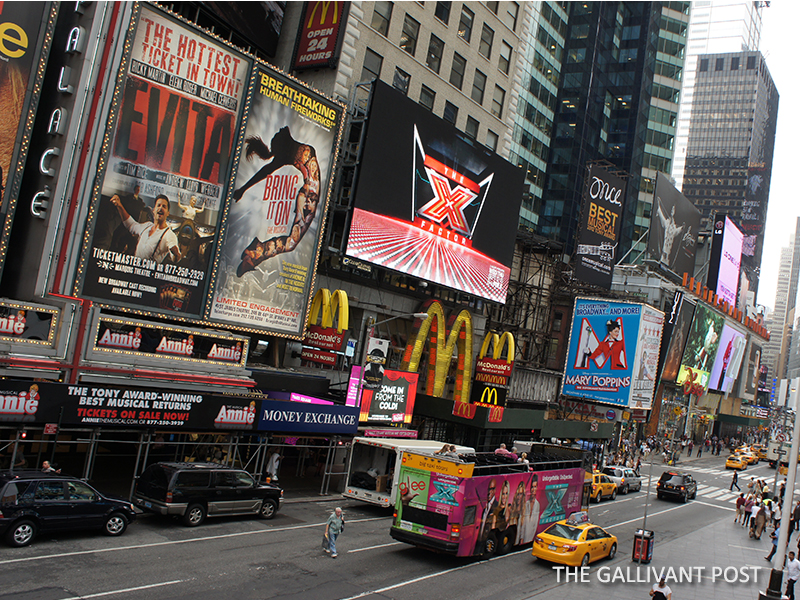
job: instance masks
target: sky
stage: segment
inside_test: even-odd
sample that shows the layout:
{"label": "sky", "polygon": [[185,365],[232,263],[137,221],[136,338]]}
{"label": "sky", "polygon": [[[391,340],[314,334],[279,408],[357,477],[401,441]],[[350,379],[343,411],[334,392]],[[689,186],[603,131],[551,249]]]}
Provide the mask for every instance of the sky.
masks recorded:
{"label": "sky", "polygon": [[798,34],[796,25],[800,20],[800,3],[795,0],[774,0],[763,11],[761,50],[766,58],[767,65],[780,96],[775,148],[761,269],[761,278],[756,302],[774,308],[780,252],[781,247],[788,246],[796,226],[797,218],[800,214],[800,195],[796,181],[798,168],[798,151],[795,140],[800,140],[800,119],[797,111],[800,100],[800,82],[797,75],[797,60],[794,54],[795,38]]}

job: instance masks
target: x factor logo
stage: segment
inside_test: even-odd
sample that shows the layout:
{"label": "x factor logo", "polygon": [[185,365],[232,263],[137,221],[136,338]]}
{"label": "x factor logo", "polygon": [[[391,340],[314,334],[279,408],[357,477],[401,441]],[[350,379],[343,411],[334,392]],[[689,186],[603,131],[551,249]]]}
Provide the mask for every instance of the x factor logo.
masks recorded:
{"label": "x factor logo", "polygon": [[[478,183],[458,170],[444,163],[445,157],[440,160],[430,154],[423,145],[416,125],[414,131],[415,148],[414,167],[414,201],[416,221],[423,219],[468,238],[472,238],[494,175],[490,174]],[[429,188],[423,184],[428,182]]]}

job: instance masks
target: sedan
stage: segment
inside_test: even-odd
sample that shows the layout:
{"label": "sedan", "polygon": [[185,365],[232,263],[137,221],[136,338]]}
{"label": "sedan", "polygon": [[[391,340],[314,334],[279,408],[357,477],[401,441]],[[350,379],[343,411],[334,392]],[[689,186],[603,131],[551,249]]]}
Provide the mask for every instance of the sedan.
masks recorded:
{"label": "sedan", "polygon": [[570,566],[586,566],[590,563],[603,558],[613,559],[617,550],[617,538],[600,527],[590,523],[576,524],[570,524],[568,520],[563,520],[553,524],[547,529],[534,537],[532,548],[532,555],[540,559]]}

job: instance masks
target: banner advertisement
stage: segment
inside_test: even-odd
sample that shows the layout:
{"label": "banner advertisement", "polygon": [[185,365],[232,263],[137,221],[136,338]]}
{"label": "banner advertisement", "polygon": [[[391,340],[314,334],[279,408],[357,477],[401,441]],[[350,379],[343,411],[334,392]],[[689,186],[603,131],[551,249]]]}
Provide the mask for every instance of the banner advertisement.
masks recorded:
{"label": "banner advertisement", "polygon": [[625,407],[629,406],[633,390],[632,383],[642,318],[643,305],[586,298],[576,298],[562,390],[562,394]]}
{"label": "banner advertisement", "polygon": [[460,139],[461,135],[455,128],[387,84],[376,81],[373,87],[368,127],[357,184],[354,211],[346,249],[348,256],[497,302],[505,304],[515,241],[514,235],[498,236],[497,232],[516,231],[522,194],[524,172],[507,161]]}
{"label": "banner advertisement", "polygon": [[363,389],[368,390],[375,390],[379,389],[383,382],[386,362],[389,354],[390,344],[390,340],[371,337],[367,341],[366,352],[367,352],[365,369],[363,377]]}
{"label": "banner advertisement", "polygon": [[665,175],[659,172],[657,176],[647,248],[647,257],[660,263],[679,275],[686,273],[693,275],[697,248],[697,237],[700,227],[701,213],[687,198],[676,189]]}
{"label": "banner advertisement", "polygon": [[664,313],[646,305],[643,305],[641,323],[634,365],[630,408],[650,410],[652,404],[657,376],[658,361],[665,318]]}
{"label": "banner advertisement", "polygon": [[743,235],[730,218],[723,215],[717,215],[712,236],[711,253],[707,281],[707,286],[715,291],[717,295],[730,304],[736,306],[743,245]]}
{"label": "banner advertisement", "polygon": [[136,26],[126,71],[117,92],[119,111],[109,142],[110,150],[93,211],[93,232],[84,256],[83,294],[99,301],[130,306],[149,312],[201,317],[203,308],[234,149],[248,83],[250,61],[242,54],[144,4]]}
{"label": "banner advertisement", "polygon": [[0,271],[4,261],[26,159],[30,143],[33,124],[44,75],[44,67],[52,42],[58,3],[44,2],[1,2],[0,7],[0,21],[2,25],[2,40],[0,44],[0,113],[3,117],[0,121],[0,221],[4,225],[0,236]]}
{"label": "banner advertisement", "polygon": [[[678,384],[695,386],[698,392],[702,389],[703,394],[708,388],[710,383],[710,376],[719,346],[721,333],[725,322],[725,316],[698,302],[681,362],[680,370],[676,381]],[[701,393],[692,392],[699,396]]]}
{"label": "banner advertisement", "polygon": [[739,379],[739,396],[743,397],[747,395],[752,397],[758,391],[762,391],[758,388],[762,371],[761,366],[762,346],[756,342],[751,338],[749,346],[746,352],[746,359],[743,363]]}
{"label": "banner advertisement", "polygon": [[354,407],[274,400],[261,400],[260,410],[257,425],[257,431],[353,435],[357,433],[358,427],[358,409]]}
{"label": "banner advertisement", "polygon": [[308,69],[335,68],[338,63],[347,22],[350,2],[310,1],[305,3],[301,14],[299,31],[296,40],[292,61],[292,70],[296,71]]}
{"label": "banner advertisement", "polygon": [[725,322],[720,337],[719,349],[710,374],[709,389],[728,394],[732,389],[733,384],[738,377],[746,344],[746,334]]}
{"label": "banner advertisement", "polygon": [[269,331],[278,334],[297,336],[304,330],[312,280],[315,271],[321,231],[335,159],[336,145],[343,115],[341,106],[308,88],[300,82],[259,64],[251,106],[248,110],[244,147],[238,162],[232,203],[226,217],[226,231],[213,284],[213,299],[209,319],[236,326]]}
{"label": "banner advertisement", "polygon": [[252,430],[256,415],[256,401],[248,398],[237,398],[182,391],[173,392],[151,388],[137,388],[117,386],[77,385],[55,383],[6,380],[0,383],[0,422],[25,423],[59,423],[63,426],[155,427],[161,429],[186,429],[196,431],[234,430],[239,431]]}
{"label": "banner advertisement", "polygon": [[53,345],[59,320],[59,313],[57,309],[5,300],[0,300],[0,341],[41,345]]}
{"label": "banner advertisement", "polygon": [[682,359],[695,309],[695,304],[691,302],[681,293],[682,298],[677,306],[673,303],[673,307],[667,318],[667,322],[673,327],[668,340],[669,346],[666,352],[660,380],[667,382],[675,382],[678,376]]}
{"label": "banner advertisement", "polygon": [[622,218],[626,192],[626,182],[598,166],[592,165],[589,170],[589,180],[586,186],[580,227],[578,233],[578,244],[576,252],[575,278],[584,282],[610,289],[613,275],[613,266],[616,261],[622,223]]}
{"label": "banner advertisement", "polygon": [[[419,373],[384,369],[380,385],[375,391],[364,387],[362,391],[359,420],[363,422],[411,423],[416,396]],[[357,398],[359,377],[362,369],[358,366],[353,366],[350,374],[348,393],[348,405],[351,395]]]}
{"label": "banner advertisement", "polygon": [[192,363],[212,365],[227,365],[245,368],[248,351],[249,337],[228,335],[224,336],[198,330],[145,322],[119,317],[99,317],[92,352],[163,359],[167,361],[182,361]]}

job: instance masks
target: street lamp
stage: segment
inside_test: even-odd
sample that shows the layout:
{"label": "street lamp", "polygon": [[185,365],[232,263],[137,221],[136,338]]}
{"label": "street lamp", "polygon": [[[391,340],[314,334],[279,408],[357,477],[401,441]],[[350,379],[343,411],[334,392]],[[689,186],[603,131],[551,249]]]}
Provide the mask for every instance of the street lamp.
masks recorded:
{"label": "street lamp", "polygon": [[376,326],[401,318],[412,316],[418,319],[426,319],[429,315],[425,312],[419,312],[415,313],[406,313],[398,315],[372,324],[372,316],[369,317],[370,324],[368,326],[366,335],[364,339],[364,345],[362,349],[362,357],[360,369],[359,381],[357,389],[357,403],[360,408],[362,398],[364,374],[366,366],[367,356],[367,347],[368,341],[372,336],[372,332]]}

